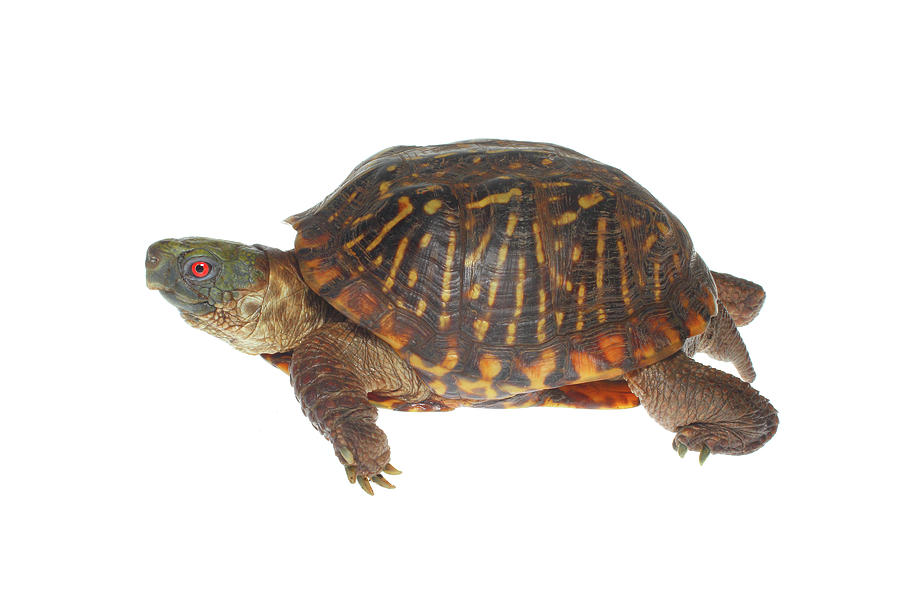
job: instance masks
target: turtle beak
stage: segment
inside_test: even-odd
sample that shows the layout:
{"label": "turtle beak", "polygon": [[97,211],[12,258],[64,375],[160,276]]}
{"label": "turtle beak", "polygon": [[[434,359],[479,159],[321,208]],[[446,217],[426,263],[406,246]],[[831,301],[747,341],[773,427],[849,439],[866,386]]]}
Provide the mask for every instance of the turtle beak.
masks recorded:
{"label": "turtle beak", "polygon": [[171,291],[175,288],[174,271],[173,266],[176,260],[176,255],[170,251],[170,247],[175,240],[162,240],[153,244],[148,248],[145,261],[147,287],[152,290]]}

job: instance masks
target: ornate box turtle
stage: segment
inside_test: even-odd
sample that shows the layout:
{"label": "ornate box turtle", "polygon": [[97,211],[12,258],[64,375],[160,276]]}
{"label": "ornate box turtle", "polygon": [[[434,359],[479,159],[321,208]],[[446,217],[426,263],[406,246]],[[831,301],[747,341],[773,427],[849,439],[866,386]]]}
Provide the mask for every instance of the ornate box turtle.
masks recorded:
{"label": "ornate box turtle", "polygon": [[[149,246],[146,263],[148,284],[176,306],[189,324],[224,339],[241,351],[261,355],[288,374],[304,412],[333,446],[350,479],[371,494],[370,481],[392,488],[382,473],[395,473],[385,433],[375,425],[377,406],[410,411],[450,410],[458,406],[498,407],[553,406],[618,409],[642,404],[659,423],[676,434],[673,445],[682,457],[687,450],[699,451],[701,464],[710,453],[743,454],[756,450],[772,437],[779,423],[773,406],[747,383],[755,378],[752,364],[736,327],[752,321],[766,297],[760,286],[734,276],[708,271],[681,222],[647,191],[622,172],[560,146],[490,139],[436,146],[388,148],[355,168],[343,184],[318,206],[287,219],[297,232],[293,252],[204,238],[166,239]],[[744,381],[691,359],[697,350],[733,364]]]}

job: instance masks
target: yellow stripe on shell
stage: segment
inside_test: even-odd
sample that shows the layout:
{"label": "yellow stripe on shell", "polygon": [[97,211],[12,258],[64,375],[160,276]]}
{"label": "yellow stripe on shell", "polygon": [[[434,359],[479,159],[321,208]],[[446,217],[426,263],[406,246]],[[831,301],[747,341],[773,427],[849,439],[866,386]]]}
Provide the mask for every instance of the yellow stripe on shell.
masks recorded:
{"label": "yellow stripe on shell", "polygon": [[398,213],[393,219],[383,226],[381,230],[374,240],[366,247],[366,252],[371,252],[384,238],[390,230],[412,212],[413,208],[408,196],[401,196],[398,201]]}
{"label": "yellow stripe on shell", "polygon": [[514,197],[519,197],[522,195],[522,191],[518,188],[511,188],[508,192],[488,195],[480,200],[466,204],[466,208],[483,208],[492,204],[506,204]]}

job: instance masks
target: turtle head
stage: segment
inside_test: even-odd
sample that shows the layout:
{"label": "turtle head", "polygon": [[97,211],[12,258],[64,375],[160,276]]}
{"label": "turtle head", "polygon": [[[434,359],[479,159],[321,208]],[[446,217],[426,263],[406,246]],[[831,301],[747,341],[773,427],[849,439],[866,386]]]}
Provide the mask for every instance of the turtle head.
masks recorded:
{"label": "turtle head", "polygon": [[290,349],[295,342],[296,319],[305,319],[303,300],[308,289],[300,278],[292,255],[267,247],[206,238],[193,237],[158,241],[148,248],[145,265],[148,288],[159,291],[165,299],[176,307],[188,324],[225,340],[238,349],[252,354],[282,352]]}

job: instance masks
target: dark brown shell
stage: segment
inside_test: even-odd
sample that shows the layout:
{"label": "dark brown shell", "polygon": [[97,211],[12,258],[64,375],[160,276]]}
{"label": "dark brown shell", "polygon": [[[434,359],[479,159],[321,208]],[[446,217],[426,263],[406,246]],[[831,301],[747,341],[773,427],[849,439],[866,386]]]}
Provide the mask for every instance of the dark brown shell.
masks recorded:
{"label": "dark brown shell", "polygon": [[298,232],[295,246],[303,280],[344,315],[384,339],[416,368],[436,392],[445,397],[500,398],[530,391],[619,377],[625,372],[654,363],[676,352],[687,338],[702,332],[716,311],[715,284],[681,223],[642,187],[620,171],[558,146],[534,143],[486,140],[439,146],[390,148],[359,165],[341,187],[316,207],[289,219]]}

